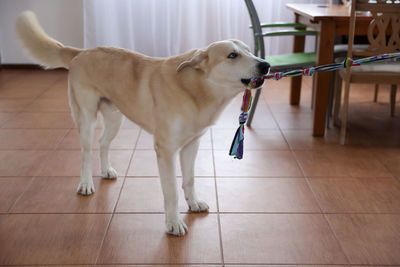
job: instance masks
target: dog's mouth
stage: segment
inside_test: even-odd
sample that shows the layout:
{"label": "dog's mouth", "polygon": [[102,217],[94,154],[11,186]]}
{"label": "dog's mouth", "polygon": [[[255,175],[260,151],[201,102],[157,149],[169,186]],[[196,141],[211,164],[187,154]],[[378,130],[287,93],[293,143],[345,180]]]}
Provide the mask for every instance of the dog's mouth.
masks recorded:
{"label": "dog's mouth", "polygon": [[254,77],[256,78],[248,79],[241,79],[241,81],[246,87],[248,86],[250,82],[255,81],[255,83],[254,87],[252,86],[255,90],[256,89],[262,87],[263,83],[264,83],[264,79],[261,77]]}

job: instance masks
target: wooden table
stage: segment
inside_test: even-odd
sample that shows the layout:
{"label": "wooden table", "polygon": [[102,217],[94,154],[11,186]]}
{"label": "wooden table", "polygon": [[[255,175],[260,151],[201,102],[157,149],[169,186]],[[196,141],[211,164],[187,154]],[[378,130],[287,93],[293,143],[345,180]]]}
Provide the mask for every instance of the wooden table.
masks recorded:
{"label": "wooden table", "polygon": [[[350,17],[349,8],[344,5],[338,5],[328,6],[313,4],[288,4],[285,6],[295,13],[296,22],[299,22],[316,29],[319,30],[317,56],[317,65],[329,64],[333,62],[334,42],[335,35],[348,35],[349,21]],[[316,78],[313,111],[314,116],[313,131],[313,136],[323,136],[325,131],[326,116],[329,96],[329,89],[331,72],[321,72],[316,74]],[[373,17],[365,15],[357,15],[355,31],[355,35],[367,35],[368,26]],[[294,105],[298,104],[300,99],[301,81],[301,77],[296,77],[291,79],[291,96],[290,103]],[[293,52],[303,52],[305,37],[295,37]]]}

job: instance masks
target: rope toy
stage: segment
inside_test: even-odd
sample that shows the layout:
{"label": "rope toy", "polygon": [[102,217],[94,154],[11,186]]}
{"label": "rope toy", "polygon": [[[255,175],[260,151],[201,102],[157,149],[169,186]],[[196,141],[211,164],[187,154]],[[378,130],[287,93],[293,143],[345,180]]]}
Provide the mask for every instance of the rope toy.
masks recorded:
{"label": "rope toy", "polygon": [[345,68],[350,68],[353,66],[358,66],[390,61],[395,61],[400,58],[400,53],[394,53],[390,54],[386,54],[354,60],[350,58],[346,58],[342,63],[336,63],[309,68],[301,70],[293,70],[285,72],[278,72],[260,77],[256,78],[252,78],[245,91],[244,90],[243,100],[241,108],[241,113],[239,117],[239,127],[236,132],[230,149],[229,155],[237,159],[242,159],[243,157],[244,126],[248,117],[248,112],[251,106],[252,96],[251,89],[255,88],[257,83],[261,80],[270,79],[279,80],[284,77],[311,76],[316,72],[329,71],[333,71]]}

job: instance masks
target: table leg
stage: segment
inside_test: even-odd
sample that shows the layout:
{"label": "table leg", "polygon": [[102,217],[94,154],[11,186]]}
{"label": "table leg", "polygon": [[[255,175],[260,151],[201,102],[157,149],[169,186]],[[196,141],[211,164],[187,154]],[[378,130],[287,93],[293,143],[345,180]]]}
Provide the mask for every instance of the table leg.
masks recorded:
{"label": "table leg", "polygon": [[[293,105],[298,105],[300,101],[301,88],[302,78],[301,76],[297,76],[299,77],[295,77],[291,78],[290,85],[290,104]],[[305,36],[295,36],[294,39],[293,51],[294,53],[299,52],[304,52],[305,44]],[[295,13],[296,17],[296,22],[299,22],[299,15]]]}
{"label": "table leg", "polygon": [[[314,115],[313,136],[324,136],[325,130],[325,126],[328,102],[329,97],[330,79],[331,72],[320,72],[316,74],[315,92],[314,101]],[[322,20],[318,46],[317,57],[317,65],[331,64],[333,61],[334,37],[335,37],[335,22],[332,20]]]}

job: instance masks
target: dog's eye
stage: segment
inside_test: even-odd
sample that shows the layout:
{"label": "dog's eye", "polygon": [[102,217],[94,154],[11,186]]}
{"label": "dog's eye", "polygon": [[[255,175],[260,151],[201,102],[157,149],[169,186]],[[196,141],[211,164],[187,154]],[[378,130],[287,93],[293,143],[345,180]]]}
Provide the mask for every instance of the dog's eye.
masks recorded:
{"label": "dog's eye", "polygon": [[237,53],[233,52],[229,54],[228,57],[228,58],[233,59],[237,57],[239,55]]}

